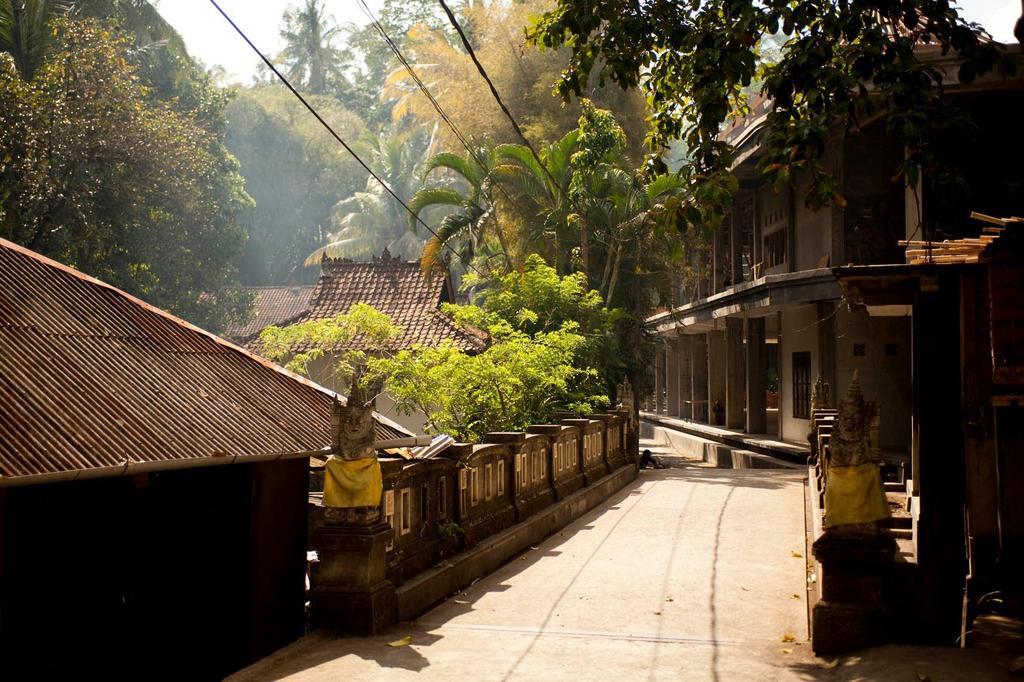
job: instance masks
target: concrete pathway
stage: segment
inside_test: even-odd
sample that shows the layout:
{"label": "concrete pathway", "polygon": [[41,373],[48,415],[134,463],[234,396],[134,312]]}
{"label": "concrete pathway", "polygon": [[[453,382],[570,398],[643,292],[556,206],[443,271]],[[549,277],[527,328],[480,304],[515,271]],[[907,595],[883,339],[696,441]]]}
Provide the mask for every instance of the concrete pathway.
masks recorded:
{"label": "concrete pathway", "polygon": [[[236,675],[233,680],[363,680],[420,679],[443,680],[722,680],[873,679],[861,658],[827,662],[813,657],[807,640],[803,482],[801,472],[713,469],[658,452],[670,469],[642,471],[636,481],[596,510],[413,622],[401,624],[383,637],[343,638],[317,632]],[[409,646],[388,645],[410,635]]]}

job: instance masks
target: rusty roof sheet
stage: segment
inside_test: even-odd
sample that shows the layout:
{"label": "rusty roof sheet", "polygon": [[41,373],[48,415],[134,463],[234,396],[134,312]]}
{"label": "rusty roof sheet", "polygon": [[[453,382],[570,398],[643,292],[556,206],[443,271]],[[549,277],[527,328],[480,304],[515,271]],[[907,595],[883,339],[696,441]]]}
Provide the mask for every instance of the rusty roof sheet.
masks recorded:
{"label": "rusty roof sheet", "polygon": [[[0,240],[0,482],[15,477],[47,477],[69,472],[128,470],[133,464],[162,465],[174,460],[194,460],[197,465],[213,457],[266,456],[317,450],[328,446],[333,393],[115,288],[4,240]],[[375,421],[378,439],[404,437],[408,432],[382,416]]]}
{"label": "rusty roof sheet", "polygon": [[355,262],[344,259],[323,259],[322,273],[314,288],[309,304],[309,312],[295,321],[328,319],[347,312],[354,303],[365,303],[390,316],[393,322],[403,330],[395,345],[398,350],[418,344],[435,346],[448,339],[461,349],[469,352],[482,350],[486,344],[486,335],[479,331],[463,329],[439,310],[440,304],[451,300],[451,284],[447,273],[435,272],[431,277],[423,273],[418,261],[406,261],[392,257],[386,250],[383,255],[370,262]]}
{"label": "rusty roof sheet", "polygon": [[242,290],[253,294],[253,317],[246,323],[229,325],[224,331],[224,336],[239,343],[244,343],[254,338],[267,326],[281,326],[305,315],[309,310],[309,301],[314,288],[311,284],[304,286],[281,286],[247,287]]}

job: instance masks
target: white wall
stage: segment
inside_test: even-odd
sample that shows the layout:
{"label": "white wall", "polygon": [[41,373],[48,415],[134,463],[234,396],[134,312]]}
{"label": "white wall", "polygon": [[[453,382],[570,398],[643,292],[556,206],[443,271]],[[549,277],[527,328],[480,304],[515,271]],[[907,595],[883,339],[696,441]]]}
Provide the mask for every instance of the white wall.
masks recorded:
{"label": "white wall", "polygon": [[[832,390],[834,402],[844,396],[854,373],[857,369],[865,399],[876,401],[880,410],[879,440],[882,450],[909,453],[911,421],[910,317],[871,317],[865,312],[852,312],[843,307],[836,317],[836,356],[837,386]],[[863,344],[864,356],[854,356],[855,344]],[[887,355],[887,346],[891,344],[896,355]]]}
{"label": "white wall", "polygon": [[807,270],[816,268],[823,255],[831,255],[831,232],[832,208],[826,207],[816,210],[805,206],[805,196],[811,180],[803,176],[797,184],[795,192],[796,220],[796,270]]}

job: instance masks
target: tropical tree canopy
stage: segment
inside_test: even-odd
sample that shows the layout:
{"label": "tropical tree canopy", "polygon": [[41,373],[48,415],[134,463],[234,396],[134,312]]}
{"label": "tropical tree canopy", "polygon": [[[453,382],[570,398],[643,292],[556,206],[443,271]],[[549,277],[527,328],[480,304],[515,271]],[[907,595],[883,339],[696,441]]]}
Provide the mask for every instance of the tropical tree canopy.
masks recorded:
{"label": "tropical tree canopy", "polygon": [[[682,172],[694,183],[679,217],[692,225],[716,225],[736,186],[729,172],[734,150],[718,136],[727,119],[747,110],[750,83],[763,78],[763,95],[773,103],[764,141],[763,169],[784,184],[797,171],[811,176],[808,199],[814,203],[842,201],[837,184],[820,162],[830,130],[837,124],[853,126],[878,112],[884,117],[888,130],[906,146],[905,178],[912,185],[924,168],[926,177],[937,177],[942,160],[937,138],[959,119],[953,106],[941,96],[942,74],[914,51],[924,43],[955,51],[961,60],[958,77],[967,83],[994,69],[1007,74],[1011,68],[995,45],[982,39],[981,28],[965,21],[950,0],[853,0],[838,3],[827,0],[694,0],[610,1],[597,4],[583,0],[560,0],[533,25],[531,40],[546,47],[571,49],[572,57],[556,88],[564,97],[584,93],[593,74],[627,88],[642,87],[653,107],[649,140],[656,155],[651,160],[656,168],[662,147],[682,138],[690,154]],[[781,33],[783,43],[774,64],[758,60],[762,44]]]}
{"label": "tropical tree canopy", "polygon": [[52,22],[53,40],[30,80],[25,80],[11,55],[0,54],[0,197],[0,235],[77,268],[202,325],[216,328],[246,307],[244,299],[229,292],[237,277],[233,264],[245,241],[238,216],[250,204],[235,162],[221,146],[217,125],[225,103],[222,94],[200,85],[193,90],[196,108],[188,111],[180,100],[171,104],[155,97],[132,62],[133,37],[99,21],[59,19]]}

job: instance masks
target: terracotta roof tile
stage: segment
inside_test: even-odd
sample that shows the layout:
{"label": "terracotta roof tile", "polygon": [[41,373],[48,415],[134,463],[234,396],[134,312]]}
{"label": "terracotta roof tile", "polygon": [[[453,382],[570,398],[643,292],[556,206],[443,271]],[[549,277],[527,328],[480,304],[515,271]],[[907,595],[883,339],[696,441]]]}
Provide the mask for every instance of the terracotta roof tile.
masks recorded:
{"label": "terracotta roof tile", "polygon": [[[333,393],[104,283],[6,241],[0,240],[0,479],[15,478],[29,482],[68,472],[95,475],[123,473],[134,464],[163,465],[172,460],[203,460],[213,457],[276,455],[321,449],[328,445]],[[378,439],[408,436],[402,428],[380,417],[375,424]]]}
{"label": "terracotta roof tile", "polygon": [[467,351],[480,351],[486,346],[486,337],[482,332],[465,330],[439,310],[440,303],[451,301],[451,284],[447,273],[437,272],[429,277],[423,273],[418,262],[393,258],[386,252],[371,262],[359,262],[325,259],[322,265],[322,273],[314,288],[309,305],[309,312],[299,320],[327,319],[346,313],[354,303],[365,303],[390,316],[395,324],[404,331],[395,344],[396,348],[407,348],[417,344],[433,346],[450,339],[457,347]]}
{"label": "terracotta roof tile", "polygon": [[309,309],[309,300],[314,288],[311,284],[304,286],[282,286],[248,287],[243,290],[254,294],[254,316],[247,323],[232,325],[225,329],[224,336],[237,342],[244,343],[254,338],[266,327],[274,325],[279,326],[289,323],[293,320],[305,315]]}

